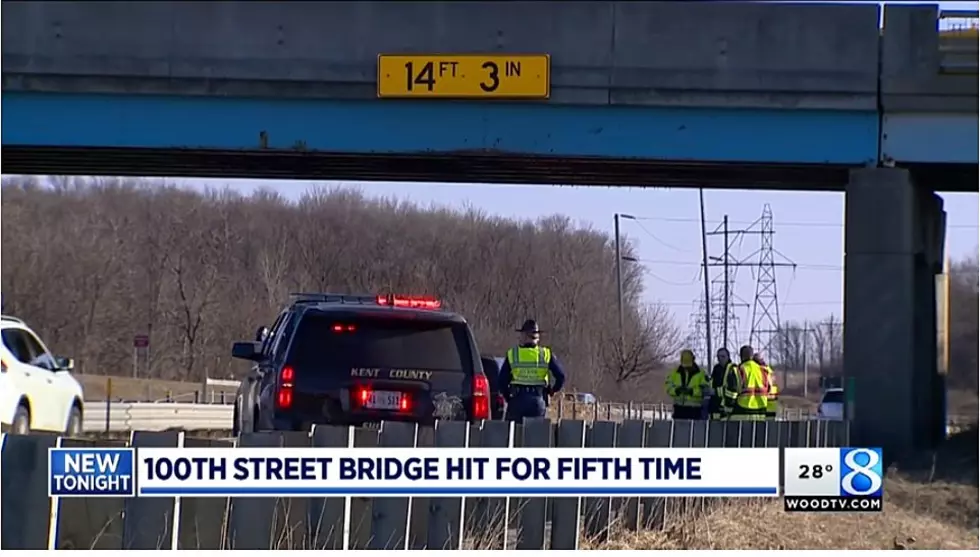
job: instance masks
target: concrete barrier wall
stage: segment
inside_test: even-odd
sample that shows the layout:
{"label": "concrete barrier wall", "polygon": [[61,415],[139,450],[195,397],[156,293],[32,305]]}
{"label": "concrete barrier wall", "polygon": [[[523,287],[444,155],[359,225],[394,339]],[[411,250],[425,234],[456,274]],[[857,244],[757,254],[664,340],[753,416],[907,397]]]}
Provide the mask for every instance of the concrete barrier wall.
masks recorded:
{"label": "concrete barrier wall", "polygon": [[[978,102],[977,54],[961,52],[949,47],[959,43],[971,44],[976,49],[976,39],[941,40],[938,30],[939,9],[937,5],[889,5],[884,13],[884,30],[881,41],[881,108],[886,115],[896,113],[960,113],[972,117],[975,131]],[[972,72],[970,66],[954,62],[966,58],[972,59]],[[934,144],[936,140],[928,137],[923,143]]]}
{"label": "concrete barrier wall", "polygon": [[[604,540],[613,528],[663,528],[680,513],[712,504],[703,498],[670,499],[656,498],[556,498],[552,499],[450,498],[351,498],[348,505],[343,498],[233,498],[228,500],[204,498],[143,499],[111,498],[47,499],[47,448],[55,446],[118,446],[118,441],[65,439],[49,436],[3,436],[0,504],[3,513],[1,549],[93,548],[98,549],[333,549],[356,548],[389,549],[463,548],[576,549],[582,539]],[[134,432],[129,445],[137,447],[202,447],[215,446],[266,447],[375,447],[379,446],[494,447],[817,447],[846,445],[847,433],[844,423],[814,421],[741,423],[673,421],[586,422],[579,420],[536,420],[517,425],[500,421],[479,423],[443,422],[432,428],[403,423],[385,423],[380,430],[326,426],[314,428],[313,433],[279,432],[248,434],[235,441],[186,438],[181,432]]]}
{"label": "concrete barrier wall", "polygon": [[632,2],[510,2],[505,6],[495,2],[218,2],[19,2],[5,6],[2,38],[3,90],[316,97],[341,99],[374,98],[378,53],[546,53],[552,56],[552,103],[836,109],[875,110],[877,88],[879,7],[875,5],[789,5],[760,3]]}
{"label": "concrete barrier wall", "polygon": [[505,9],[493,2],[330,2],[225,3],[141,2],[24,2],[7,5],[2,34],[3,89],[29,91],[265,95],[350,99],[375,97],[376,58],[379,53],[442,52],[551,53],[553,101],[585,104],[688,105],[876,109],[878,92],[885,112],[977,111],[976,52],[961,53],[951,46],[976,43],[975,39],[939,35],[937,22],[941,13],[936,5],[888,5],[884,10],[884,30],[879,32],[880,8],[875,5],[783,5],[762,3],[596,2],[510,2]]}

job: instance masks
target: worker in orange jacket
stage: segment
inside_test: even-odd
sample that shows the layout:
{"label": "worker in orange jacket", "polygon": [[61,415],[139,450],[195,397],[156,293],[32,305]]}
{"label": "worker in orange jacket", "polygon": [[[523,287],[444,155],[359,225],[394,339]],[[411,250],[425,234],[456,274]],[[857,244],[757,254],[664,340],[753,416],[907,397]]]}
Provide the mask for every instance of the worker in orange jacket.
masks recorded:
{"label": "worker in orange jacket", "polygon": [[762,368],[763,373],[767,374],[769,387],[769,392],[767,397],[766,414],[767,419],[776,419],[778,412],[778,400],[779,392],[774,373],[771,367],[767,363],[762,353],[757,353],[753,356],[753,360]]}

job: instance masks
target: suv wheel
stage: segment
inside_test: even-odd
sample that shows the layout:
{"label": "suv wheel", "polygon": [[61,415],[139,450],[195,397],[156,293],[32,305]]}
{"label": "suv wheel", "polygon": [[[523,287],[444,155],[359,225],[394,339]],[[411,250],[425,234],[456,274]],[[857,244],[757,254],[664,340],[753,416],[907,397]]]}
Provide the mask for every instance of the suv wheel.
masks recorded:
{"label": "suv wheel", "polygon": [[234,405],[233,414],[232,433],[233,437],[239,437],[241,430],[241,418],[239,406],[237,402]]}
{"label": "suv wheel", "polygon": [[81,410],[77,406],[73,406],[69,414],[65,434],[68,438],[74,438],[81,437],[83,426]]}
{"label": "suv wheel", "polygon": [[30,415],[29,411],[25,405],[22,404],[17,407],[11,426],[11,433],[21,435],[28,435],[30,432]]}
{"label": "suv wheel", "polygon": [[254,433],[259,431],[260,416],[260,412],[258,406],[253,409],[251,421],[249,420],[248,424],[243,427],[242,433]]}

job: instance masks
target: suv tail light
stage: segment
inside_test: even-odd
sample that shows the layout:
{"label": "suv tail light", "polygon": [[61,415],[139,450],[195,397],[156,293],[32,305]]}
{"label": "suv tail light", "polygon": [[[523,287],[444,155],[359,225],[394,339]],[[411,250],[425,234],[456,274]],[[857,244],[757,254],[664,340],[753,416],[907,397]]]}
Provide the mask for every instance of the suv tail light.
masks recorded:
{"label": "suv tail light", "polygon": [[291,408],[293,403],[294,385],[295,374],[294,369],[290,366],[284,366],[280,373],[280,380],[279,389],[277,395],[277,408],[285,410]]}
{"label": "suv tail light", "polygon": [[367,404],[371,397],[371,392],[370,388],[366,387],[359,387],[354,393],[354,400],[358,406],[363,407],[367,406]]}
{"label": "suv tail light", "polygon": [[485,420],[490,419],[489,396],[489,384],[485,375],[479,374],[474,376],[472,399],[472,418],[475,420]]}

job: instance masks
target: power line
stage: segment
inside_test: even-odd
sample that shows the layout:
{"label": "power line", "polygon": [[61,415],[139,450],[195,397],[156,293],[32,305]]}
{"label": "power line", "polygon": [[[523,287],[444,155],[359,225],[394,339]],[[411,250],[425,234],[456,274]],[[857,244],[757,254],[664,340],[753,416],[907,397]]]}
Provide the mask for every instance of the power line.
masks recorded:
{"label": "power line", "polygon": [[[845,269],[843,265],[816,263],[797,263],[794,268],[795,270],[814,271],[826,271],[843,272]],[[664,260],[637,258],[633,258],[634,261],[641,263],[656,265],[693,266],[701,267],[702,263],[698,262],[674,260]],[[949,272],[954,275],[963,275],[976,274],[976,271],[951,269]],[[710,266],[718,266],[714,264]]]}
{"label": "power line", "polygon": [[646,227],[637,221],[635,225],[648,235],[654,240],[661,245],[669,249],[679,252],[685,253],[691,251],[689,250],[680,248],[669,243],[665,241],[660,238]]}
{"label": "power line", "polygon": [[[780,301],[780,306],[804,306],[808,307],[825,306],[843,306],[843,300],[825,300],[823,301],[802,301],[792,302]],[[657,301],[654,303],[661,305],[671,307],[678,307],[682,306],[689,307],[693,304],[691,301]]]}
{"label": "power line", "polygon": [[700,271],[696,273],[689,281],[685,282],[672,281],[664,278],[648,270],[646,270],[644,275],[648,275],[658,282],[669,285],[678,286],[688,286],[693,284],[697,282],[700,277]]}
{"label": "power line", "polygon": [[[844,267],[840,265],[816,263],[803,263],[794,265],[796,269],[826,271],[843,271]],[[662,260],[635,258],[637,262],[660,265],[695,266],[699,267],[703,265],[699,262],[672,260]],[[718,266],[714,264],[709,266]]]}
{"label": "power line", "polygon": [[[844,223],[830,222],[780,221],[778,223],[780,227],[786,226],[795,227],[817,227],[840,228],[844,227]],[[636,221],[642,221],[681,222],[689,223],[698,223],[700,219],[684,217],[634,216]],[[945,227],[955,229],[980,229],[980,224],[958,224],[947,224]],[[736,221],[730,220],[729,225],[737,225],[750,226],[759,221]],[[722,221],[710,221],[710,224],[717,225],[722,223]]]}

